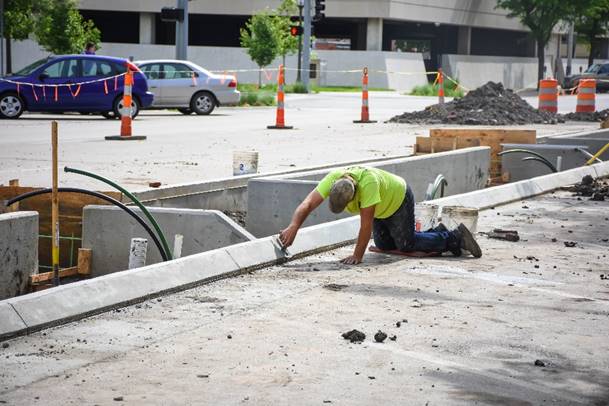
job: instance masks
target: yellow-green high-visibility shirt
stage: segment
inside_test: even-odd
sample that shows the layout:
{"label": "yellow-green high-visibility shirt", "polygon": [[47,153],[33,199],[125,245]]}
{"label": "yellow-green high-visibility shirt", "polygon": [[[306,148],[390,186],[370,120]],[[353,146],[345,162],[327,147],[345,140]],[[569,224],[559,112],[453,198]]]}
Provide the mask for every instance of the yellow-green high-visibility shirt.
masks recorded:
{"label": "yellow-green high-visibility shirt", "polygon": [[325,200],[329,196],[333,183],[347,174],[356,182],[355,197],[347,204],[346,209],[350,214],[359,214],[361,208],[365,208],[376,205],[374,217],[381,219],[389,217],[397,211],[405,199],[406,183],[404,179],[396,175],[380,169],[356,166],[332,171],[320,181],[316,189]]}

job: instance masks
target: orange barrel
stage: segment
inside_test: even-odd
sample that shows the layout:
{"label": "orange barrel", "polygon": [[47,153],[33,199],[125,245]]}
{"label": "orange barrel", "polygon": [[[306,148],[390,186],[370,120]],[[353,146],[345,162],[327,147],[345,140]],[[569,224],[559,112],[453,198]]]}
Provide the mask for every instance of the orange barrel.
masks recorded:
{"label": "orange barrel", "polygon": [[538,98],[539,102],[538,109],[541,110],[548,111],[553,113],[557,113],[558,108],[558,81],[554,79],[544,79],[539,81],[539,91]]}
{"label": "orange barrel", "polygon": [[576,112],[595,112],[596,79],[580,79],[578,86],[578,90]]}

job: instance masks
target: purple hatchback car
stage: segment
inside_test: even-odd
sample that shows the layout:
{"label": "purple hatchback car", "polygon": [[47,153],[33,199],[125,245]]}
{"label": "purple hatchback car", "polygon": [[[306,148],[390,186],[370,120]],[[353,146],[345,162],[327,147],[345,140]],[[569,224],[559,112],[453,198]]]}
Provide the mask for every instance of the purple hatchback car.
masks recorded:
{"label": "purple hatchback car", "polygon": [[41,112],[66,112],[99,113],[108,118],[120,117],[123,108],[122,98],[125,73],[129,68],[134,74],[132,117],[136,116],[142,108],[150,106],[153,100],[153,94],[149,92],[146,78],[139,68],[126,59],[105,56],[89,55],[66,55],[62,56],[53,56],[37,61],[12,75],[0,78],[0,118],[17,119],[24,111]]}

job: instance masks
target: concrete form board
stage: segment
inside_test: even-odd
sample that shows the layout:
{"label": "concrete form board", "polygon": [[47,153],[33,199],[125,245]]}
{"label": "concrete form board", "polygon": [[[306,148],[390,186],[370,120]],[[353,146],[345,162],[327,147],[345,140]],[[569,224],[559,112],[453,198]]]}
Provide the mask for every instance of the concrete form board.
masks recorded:
{"label": "concrete form board", "polygon": [[28,277],[38,271],[38,213],[29,211],[19,212],[0,214],[0,260],[0,300],[26,293],[28,286]]}
{"label": "concrete form board", "polygon": [[[117,208],[106,206],[86,206],[83,211],[83,247],[92,249],[92,276],[98,276],[127,269],[131,238],[139,237],[148,239],[147,265],[161,262],[162,258],[157,248],[145,230],[123,211]],[[151,208],[150,210],[162,229],[171,248],[176,234],[184,235],[182,257],[254,239],[252,235],[222,213],[217,211],[208,211],[185,209]],[[136,213],[141,214],[140,209],[135,209]]]}

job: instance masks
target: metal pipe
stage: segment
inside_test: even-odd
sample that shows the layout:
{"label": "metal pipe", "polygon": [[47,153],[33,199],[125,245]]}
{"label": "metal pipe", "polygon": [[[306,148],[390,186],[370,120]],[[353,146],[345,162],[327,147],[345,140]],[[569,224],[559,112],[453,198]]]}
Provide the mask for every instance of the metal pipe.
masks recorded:
{"label": "metal pipe", "polygon": [[521,160],[524,161],[537,161],[542,163],[552,170],[554,173],[558,172],[557,168],[549,162],[547,160],[541,159],[538,157],[535,156],[531,157],[526,157]]}
{"label": "metal pipe", "polygon": [[114,182],[97,174],[74,168],[64,167],[64,171],[70,173],[74,173],[90,177],[110,185],[124,194],[140,209],[153,226],[160,239],[164,249],[169,259],[172,259],[172,254],[164,234],[160,228],[160,227],[152,215],[144,205],[131,193],[121,186]]}
{"label": "metal pipe", "polygon": [[554,169],[554,172],[557,172],[556,169],[552,163],[546,158],[542,155],[536,152],[526,149],[510,149],[512,150],[508,150],[500,152],[496,155],[500,156],[511,153],[527,153],[531,155],[535,156],[545,161],[545,163]]}
{"label": "metal pipe", "polygon": [[[93,196],[106,201],[122,209],[126,212],[140,224],[150,236],[158,249],[163,261],[168,261],[169,259],[157,237],[147,223],[128,207],[121,202],[111,197],[98,192],[77,188],[58,187],[58,192],[78,193]],[[39,195],[51,193],[52,189],[48,188],[46,189],[42,189],[30,192],[14,197],[6,202],[6,206],[9,206],[22,200]]]}
{"label": "metal pipe", "polygon": [[597,162],[601,163],[604,162],[600,159],[594,156],[593,154],[586,150],[578,147],[574,149],[575,150],[585,155],[586,157],[595,159]]}

